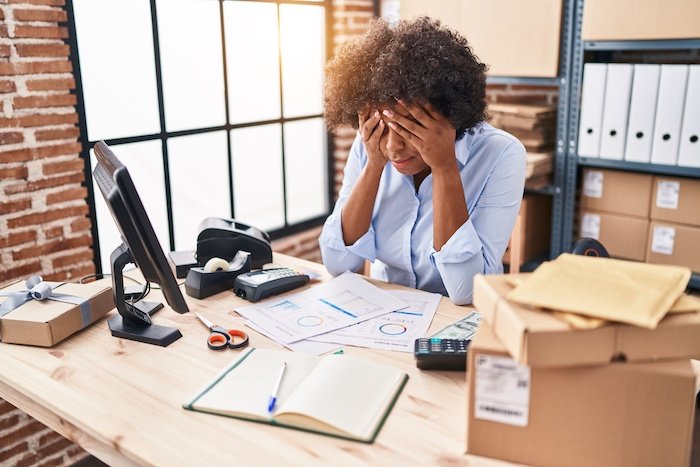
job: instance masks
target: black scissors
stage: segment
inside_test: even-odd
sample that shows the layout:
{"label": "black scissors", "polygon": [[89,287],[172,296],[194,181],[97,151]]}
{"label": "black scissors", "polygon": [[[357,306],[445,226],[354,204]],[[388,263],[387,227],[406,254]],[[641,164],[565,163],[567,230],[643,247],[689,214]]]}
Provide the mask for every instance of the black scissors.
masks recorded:
{"label": "black scissors", "polygon": [[249,338],[246,332],[236,329],[226,329],[209,321],[204,317],[195,312],[193,312],[197,317],[211,332],[208,338],[207,343],[208,347],[213,350],[221,350],[226,348],[237,349],[242,348],[247,346],[249,342]]}

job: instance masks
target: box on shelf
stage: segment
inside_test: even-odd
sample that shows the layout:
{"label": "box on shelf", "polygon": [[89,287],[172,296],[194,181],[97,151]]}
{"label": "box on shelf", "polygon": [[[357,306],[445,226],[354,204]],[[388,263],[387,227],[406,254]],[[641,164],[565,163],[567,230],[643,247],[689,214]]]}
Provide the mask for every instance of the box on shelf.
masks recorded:
{"label": "box on shelf", "polygon": [[[549,248],[551,231],[551,209],[552,201],[551,197],[544,195],[526,194],[523,199],[520,210],[520,231],[512,236],[512,241],[519,241],[520,253],[520,265],[536,258],[548,252]],[[511,257],[511,250],[510,244],[504,255],[503,262],[510,265]]]}
{"label": "box on shelf", "polygon": [[519,365],[513,360],[487,323],[482,323],[469,348],[468,382],[467,451],[472,454],[532,465],[603,466],[633,465],[637,466],[688,465],[690,460],[695,409],[695,373],[688,359],[659,363],[617,363],[599,366],[561,369],[533,368]]}
{"label": "box on shelf", "polygon": [[700,180],[696,179],[689,179],[670,177],[656,176],[653,185],[653,195],[651,199],[650,216],[652,220],[658,220],[690,225],[700,227]]}
{"label": "box on shelf", "polygon": [[695,227],[660,221],[652,221],[649,226],[648,243],[646,254],[646,262],[651,263],[685,266],[696,272],[700,272],[700,227]]}
{"label": "box on shelf", "polygon": [[[0,340],[5,343],[32,345],[46,347],[50,347],[54,345],[97,320],[115,307],[113,299],[111,279],[102,279],[85,284],[67,283],[55,289],[55,293],[66,294],[85,299],[85,304],[79,305],[51,300],[29,300],[0,318]],[[14,292],[26,290],[25,281],[17,281],[0,290],[2,292]],[[51,286],[55,286],[59,283],[47,282]],[[0,297],[0,303],[8,298]]]}
{"label": "box on shelf", "polygon": [[585,209],[590,209],[612,213],[648,218],[649,214],[649,202],[651,197],[653,176],[646,174],[640,174],[621,171],[586,168],[582,174],[581,207]]}
{"label": "box on shelf", "polygon": [[687,39],[700,38],[700,3],[695,0],[585,0],[584,7],[581,37],[585,41]]}
{"label": "box on shelf", "polygon": [[580,223],[579,236],[593,238],[600,241],[612,257],[641,261],[645,261],[647,246],[647,238],[649,227],[649,221],[645,218],[608,213],[589,209],[582,209],[580,216]]}
{"label": "box on shelf", "polygon": [[654,361],[700,357],[700,311],[668,314],[654,330],[623,324],[609,324],[593,329],[573,329],[568,323],[545,311],[538,311],[509,301],[504,298],[513,287],[509,281],[509,276],[499,275],[477,275],[474,280],[474,304],[502,342],[512,357],[520,363],[534,367],[564,367],[607,364],[616,359],[623,359],[629,362]]}

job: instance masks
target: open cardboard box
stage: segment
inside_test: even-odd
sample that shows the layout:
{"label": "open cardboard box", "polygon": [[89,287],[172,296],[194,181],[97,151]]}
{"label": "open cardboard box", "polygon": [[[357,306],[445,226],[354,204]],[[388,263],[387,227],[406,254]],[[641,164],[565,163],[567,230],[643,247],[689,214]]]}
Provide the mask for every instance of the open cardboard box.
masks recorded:
{"label": "open cardboard box", "polygon": [[509,302],[504,298],[513,287],[508,281],[508,276],[498,275],[476,275],[474,282],[474,304],[513,358],[521,364],[533,367],[558,367],[606,364],[616,360],[634,362],[700,358],[700,312],[679,313],[667,315],[654,330],[623,324],[611,324],[595,329],[573,329],[569,324],[547,312],[530,309],[522,305]]}

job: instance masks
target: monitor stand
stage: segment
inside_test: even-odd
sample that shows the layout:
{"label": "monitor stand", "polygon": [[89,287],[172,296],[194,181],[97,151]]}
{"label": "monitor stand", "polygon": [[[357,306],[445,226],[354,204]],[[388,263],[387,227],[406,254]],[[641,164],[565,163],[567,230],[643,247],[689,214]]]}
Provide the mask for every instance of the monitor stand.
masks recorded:
{"label": "monitor stand", "polygon": [[153,324],[150,316],[163,307],[162,303],[142,301],[134,302],[129,301],[125,298],[124,291],[123,269],[128,264],[136,264],[126,244],[122,244],[112,252],[110,259],[111,263],[114,301],[119,314],[109,319],[108,323],[112,336],[162,346],[166,346],[183,336],[177,328],[169,327]]}

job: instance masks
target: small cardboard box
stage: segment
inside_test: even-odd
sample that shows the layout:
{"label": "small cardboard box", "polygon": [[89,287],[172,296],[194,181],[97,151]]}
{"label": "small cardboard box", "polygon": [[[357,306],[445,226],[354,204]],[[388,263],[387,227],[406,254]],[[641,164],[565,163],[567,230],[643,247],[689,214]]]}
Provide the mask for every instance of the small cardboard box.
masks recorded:
{"label": "small cardboard box", "polygon": [[700,247],[700,227],[694,227],[665,222],[651,221],[649,228],[649,240],[646,255],[646,261],[650,263],[678,265],[687,267],[696,272],[700,272]]}
{"label": "small cardboard box", "polygon": [[612,170],[594,169],[584,169],[582,176],[581,203],[582,209],[589,209],[645,218],[649,217],[649,203],[651,198],[653,175],[632,173]]}
{"label": "small cardboard box", "polygon": [[[519,215],[521,219],[519,236],[513,235],[512,240],[520,242],[520,266],[524,263],[532,260],[548,252],[550,243],[551,217],[551,208],[552,202],[551,196],[531,194],[526,194],[522,201]],[[504,253],[503,262],[506,264],[511,264],[511,253],[510,248]]]}
{"label": "small cardboard box", "polygon": [[601,242],[612,257],[641,261],[645,261],[647,246],[647,236],[649,228],[649,221],[645,218],[608,213],[587,209],[581,211],[580,224],[580,237],[587,237],[596,239]]}
{"label": "small cardboard box", "polygon": [[623,324],[610,324],[594,329],[573,329],[569,324],[549,313],[535,310],[507,301],[504,296],[514,287],[508,283],[508,277],[501,275],[476,275],[474,281],[474,303],[513,358],[521,364],[533,367],[564,367],[590,365],[602,365],[621,358],[629,362],[654,361],[700,357],[700,312],[678,313],[667,315],[654,330]]}
{"label": "small cardboard box", "polygon": [[[5,343],[21,344],[50,347],[92,323],[114,308],[114,304],[111,283],[108,278],[84,284],[67,283],[56,289],[55,293],[74,295],[88,300],[89,309],[85,309],[84,315],[79,305],[51,300],[31,300],[27,302],[0,318],[0,340]],[[0,290],[4,292],[10,292],[26,290],[25,281],[17,281]],[[53,287],[59,283],[47,282]],[[4,301],[8,297],[0,297],[0,302]]]}
{"label": "small cardboard box", "polygon": [[650,215],[651,219],[672,222],[700,227],[700,180],[658,176],[654,178]]}
{"label": "small cardboard box", "polygon": [[518,365],[495,336],[488,324],[483,323],[469,350],[467,440],[467,451],[471,454],[497,458],[530,465],[553,466],[688,466],[690,461],[695,408],[695,374],[689,360],[682,360],[659,363],[617,363],[592,367],[557,369],[532,368]]}

